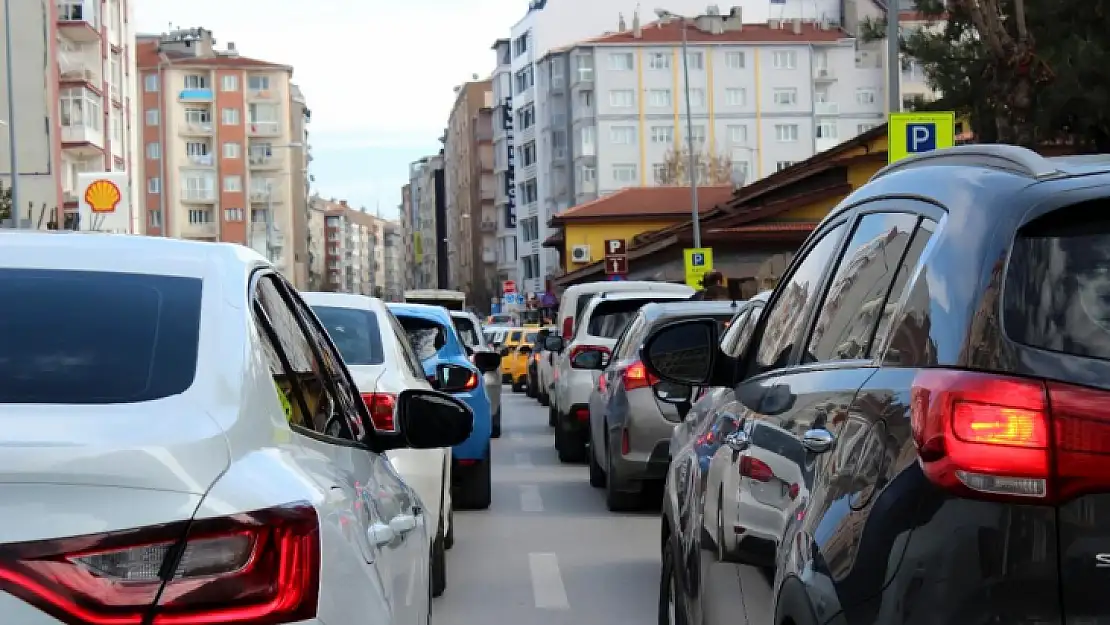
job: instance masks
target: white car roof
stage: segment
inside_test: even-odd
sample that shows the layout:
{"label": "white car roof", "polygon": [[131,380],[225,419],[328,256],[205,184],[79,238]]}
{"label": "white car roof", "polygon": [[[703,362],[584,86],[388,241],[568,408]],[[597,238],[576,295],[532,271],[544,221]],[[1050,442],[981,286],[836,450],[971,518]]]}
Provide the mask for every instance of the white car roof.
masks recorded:
{"label": "white car roof", "polygon": [[659,298],[677,300],[686,300],[695,292],[691,290],[689,293],[682,291],[636,291],[604,292],[592,295],[591,298],[600,301],[617,301],[632,300],[648,298]]}
{"label": "white car roof", "polygon": [[327,292],[301,292],[302,297],[309,306],[321,306],[379,311],[384,308],[384,304],[379,298],[358,294]]}

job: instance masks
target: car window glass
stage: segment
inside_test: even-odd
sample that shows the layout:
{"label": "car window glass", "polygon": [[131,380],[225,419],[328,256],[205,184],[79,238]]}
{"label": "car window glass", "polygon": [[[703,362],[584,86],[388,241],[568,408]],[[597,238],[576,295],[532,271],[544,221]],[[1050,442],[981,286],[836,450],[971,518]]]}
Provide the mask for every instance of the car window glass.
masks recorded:
{"label": "car window glass", "polygon": [[721,343],[721,349],[724,354],[732,358],[738,358],[740,355],[739,347],[741,335],[747,330],[750,335],[750,327],[754,325],[753,316],[757,316],[756,310],[762,306],[757,302],[747,306],[731,321],[722,338]]}
{"label": "car window glass", "polygon": [[477,329],[471,319],[467,317],[452,316],[452,321],[459,336],[463,343],[469,347],[476,348],[481,346],[481,340],[479,337]]}
{"label": "car window glass", "polygon": [[180,394],[192,386],[197,368],[201,318],[202,280],[193,278],[106,272],[23,269],[0,269],[3,338],[0,342],[0,404],[98,404],[142,402]]}
{"label": "car window glass", "polygon": [[426,377],[421,361],[417,356],[408,339],[407,333],[398,320],[391,311],[385,311],[403,360],[409,371],[414,377],[422,379]]}
{"label": "car window glass", "polygon": [[309,337],[301,327],[296,314],[281,295],[280,287],[272,276],[263,276],[257,281],[255,294],[256,312],[260,317],[259,321],[271,328],[276,344],[268,355],[275,382],[285,396],[283,403],[293,406],[290,422],[320,433],[353,440],[356,435],[343,412],[338,399],[333,395],[325,378],[328,374],[325,366],[316,357]]}
{"label": "car window glass", "polygon": [[617,339],[643,305],[653,300],[647,299],[628,299],[620,300],[599,301],[590,313],[587,325],[586,334],[595,337]]}
{"label": "car window glass", "polygon": [[418,317],[402,316],[397,317],[399,322],[403,328],[411,346],[417,357],[422,361],[434,357],[446,343],[446,335],[445,330],[438,322]]}
{"label": "car window glass", "polygon": [[522,331],[514,331],[509,334],[508,342],[513,343],[520,343],[523,333]]}
{"label": "car window glass", "polygon": [[638,333],[640,329],[646,325],[646,320],[642,314],[638,314],[628,325],[625,330],[620,336],[616,344],[613,349],[613,361],[623,360],[629,357],[637,347],[634,343],[634,336]]}
{"label": "car window glass", "polygon": [[534,344],[536,340],[538,332],[530,332],[525,334],[524,341],[525,343]]}
{"label": "car window glass", "polygon": [[879,317],[904,253],[909,244],[918,219],[916,215],[905,213],[873,213],[865,215],[859,220],[826,291],[806,349],[803,353],[802,363],[817,362],[864,358],[875,324]]}
{"label": "car window glass", "polygon": [[778,298],[766,313],[767,319],[760,339],[756,362],[760,372],[772,370],[788,365],[796,343],[801,339],[808,311],[815,302],[815,295],[825,271],[833,259],[846,228],[845,224],[841,224],[821,235],[820,239],[806,251],[804,257],[786,281],[778,286]]}
{"label": "car window glass", "polygon": [[876,346],[882,345],[890,331],[893,320],[895,309],[909,285],[909,279],[915,272],[936,229],[937,223],[927,218],[922,218],[906,251],[888,297],[882,307],[880,317],[876,327],[875,334],[868,349],[868,357],[873,356],[873,352]]}
{"label": "car window glass", "polygon": [[314,306],[313,311],[332,339],[347,365],[379,365],[384,363],[383,345],[377,317],[373,311],[361,309],[325,306]]}

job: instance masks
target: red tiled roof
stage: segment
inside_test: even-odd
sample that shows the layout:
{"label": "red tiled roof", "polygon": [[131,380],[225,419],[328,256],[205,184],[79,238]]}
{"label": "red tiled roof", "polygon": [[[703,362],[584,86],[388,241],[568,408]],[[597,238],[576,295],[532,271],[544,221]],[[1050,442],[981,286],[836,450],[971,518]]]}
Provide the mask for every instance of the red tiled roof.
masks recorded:
{"label": "red tiled roof", "polygon": [[[629,187],[592,201],[571,208],[554,216],[552,220],[561,221],[589,218],[624,217],[629,218],[644,217],[651,218],[687,214],[691,207],[691,190],[689,186],[668,186],[666,187]],[[729,200],[735,190],[731,185],[698,187],[699,210],[703,212]]]}
{"label": "red tiled roof", "polygon": [[814,230],[818,226],[818,222],[771,222],[767,223],[755,224],[742,226],[718,228],[711,228],[709,232],[727,234],[762,233],[769,232],[806,232]]}
{"label": "red tiled roof", "polygon": [[792,23],[784,21],[781,28],[776,28],[766,24],[744,24],[741,30],[730,30],[717,34],[704,31],[689,23],[677,20],[651,22],[641,29],[640,37],[636,37],[632,30],[608,34],[582,42],[582,45],[611,44],[633,45],[678,44],[682,42],[682,29],[685,25],[687,32],[687,42],[693,43],[808,43],[835,42],[849,37],[846,33],[837,27],[821,28],[820,24],[810,22],[801,24],[800,34],[795,34]]}
{"label": "red tiled roof", "polygon": [[[291,66],[240,56],[226,56],[198,57],[172,52],[168,52],[166,56],[170,65],[177,67],[211,67],[284,69],[292,71]],[[147,69],[156,67],[162,59],[158,49],[158,42],[154,40],[139,40],[136,47],[136,61],[138,68]]]}

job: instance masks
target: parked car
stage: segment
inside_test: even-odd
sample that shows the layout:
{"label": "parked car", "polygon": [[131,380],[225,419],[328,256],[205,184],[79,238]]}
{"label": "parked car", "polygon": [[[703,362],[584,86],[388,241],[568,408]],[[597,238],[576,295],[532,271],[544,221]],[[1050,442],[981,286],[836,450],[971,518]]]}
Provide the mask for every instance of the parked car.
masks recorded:
{"label": "parked car", "polygon": [[533,349],[539,329],[524,328],[519,340],[513,345],[502,358],[508,362],[507,369],[509,373],[509,379],[513,392],[522,392],[526,389],[528,367],[531,360]]}
{"label": "parked car", "polygon": [[581,367],[601,371],[589,400],[588,464],[590,485],[605,489],[608,509],[615,511],[634,509],[640,505],[645,485],[654,482],[663,482],[670,459],[669,448],[673,430],[686,414],[676,404],[658,398],[656,394],[679,393],[689,398],[689,387],[667,388],[675,385],[660,382],[646,371],[639,354],[642,343],[653,328],[679,319],[700,318],[717,319],[723,326],[735,316],[743,302],[717,301],[682,301],[645,304],[627,325],[612,350],[612,355],[599,349],[582,349],[577,358]]}
{"label": "parked car", "polygon": [[[1105,470],[1110,428],[1106,407],[1110,392],[1110,307],[1106,276],[1110,246],[1110,160],[1106,156],[1050,158],[1011,145],[972,145],[932,152],[890,164],[830,212],[805,242],[782,277],[755,327],[751,346],[738,361],[721,353],[716,324],[692,319],[662,327],[646,340],[642,355],[649,370],[670,383],[733,387],[732,397],[707,422],[729,416],[778,428],[805,450],[788,476],[767,463],[776,478],[803,480],[774,551],[774,586],[766,598],[745,593],[745,603],[769,605],[767,613],[748,618],[773,625],[837,622],[845,625],[998,622],[1078,623],[1103,621],[1110,610],[1104,567],[1110,492]],[[689,623],[732,623],[719,602],[735,601],[736,570],[715,565],[720,553],[704,523],[704,509],[676,468],[664,518],[660,618]]]}
{"label": "parked car", "polygon": [[[495,348],[488,342],[475,314],[470,312],[449,311],[457,333],[462,341],[464,348],[472,362],[476,362],[476,352],[498,352]],[[500,438],[502,421],[501,404],[502,386],[500,372],[495,369],[484,372],[483,376],[485,389],[491,403],[492,417],[491,438]]]}
{"label": "parked car", "polygon": [[492,431],[492,418],[491,405],[485,388],[483,375],[486,370],[495,371],[500,365],[500,357],[484,359],[475,364],[470,361],[447,310],[441,307],[428,305],[391,303],[387,305],[402,327],[427,376],[434,381],[432,386],[450,389],[450,393],[468,405],[474,414],[474,427],[469,439],[452,447],[452,464],[450,472],[453,504],[461,509],[487,509],[491,502],[491,469],[490,442]]}
{"label": "parked car", "polygon": [[586,460],[586,447],[589,437],[589,396],[596,383],[599,372],[586,367],[586,363],[576,361],[577,357],[591,358],[590,354],[597,351],[608,354],[627,324],[644,304],[652,302],[687,300],[694,291],[688,287],[683,290],[602,292],[592,297],[583,310],[580,326],[566,346],[561,339],[548,343],[557,353],[567,349],[568,355],[559,361],[551,403],[549,421],[555,424],[555,446],[561,462],[580,462]]}
{"label": "parked car", "polygon": [[[467,405],[439,391],[411,387],[396,394],[391,430],[378,429],[337,349],[297,291],[259,254],[237,245],[103,234],[0,232],[0,289],[6,335],[0,343],[0,404],[5,421],[0,443],[0,596],[8,621],[27,623],[250,622],[320,624],[367,621],[405,625],[428,622],[431,602],[428,543],[429,515],[417,494],[396,473],[384,454],[401,448],[432,449],[457,444],[470,435],[473,418]],[[412,601],[390,601],[408,591]]]}
{"label": "parked car", "polygon": [[500,350],[508,332],[513,329],[511,326],[497,325],[483,326],[482,331],[487,343],[495,349]]}
{"label": "parked car", "polygon": [[540,396],[539,365],[542,359],[546,358],[550,355],[545,349],[545,344],[546,338],[552,331],[552,326],[540,328],[537,332],[527,367],[525,390],[527,396],[538,400]]}
{"label": "parked car", "polygon": [[542,344],[537,337],[537,345],[541,348],[539,356],[536,360],[536,397],[542,406],[549,406],[551,389],[554,381],[554,370],[556,358],[560,356],[559,352],[547,349],[547,336],[559,336],[557,326],[549,326],[547,335],[543,339]]}

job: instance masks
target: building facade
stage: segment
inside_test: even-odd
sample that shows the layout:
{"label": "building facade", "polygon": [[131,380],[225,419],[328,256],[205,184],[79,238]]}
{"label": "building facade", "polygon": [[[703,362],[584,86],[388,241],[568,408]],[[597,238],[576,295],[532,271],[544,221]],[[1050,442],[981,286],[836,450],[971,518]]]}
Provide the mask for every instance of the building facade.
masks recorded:
{"label": "building facade", "polygon": [[511,40],[499,39],[492,45],[497,63],[491,78],[494,106],[491,119],[492,127],[494,159],[496,226],[496,239],[495,250],[498,282],[516,281],[518,277],[517,230],[515,195],[516,190],[513,136],[513,101]]}
{"label": "building facade", "polygon": [[350,206],[346,200],[316,198],[312,199],[314,210],[323,214],[324,228],[324,279],[323,290],[382,297],[385,289],[384,244],[385,220]]}
{"label": "building facade", "polygon": [[306,190],[298,187],[294,172],[304,172],[303,134],[294,135],[292,72],[289,66],[240,56],[232,42],[219,51],[210,31],[196,27],[138,39],[142,97],[143,182],[138,191],[143,200],[147,233],[152,235],[201,240],[233,242],[248,245],[271,259],[286,275],[294,275],[294,244],[307,233],[295,232],[294,203]]}
{"label": "building facade", "polygon": [[327,247],[325,221],[325,203],[313,195],[308,202],[307,232],[308,250],[308,280],[307,291],[320,291],[324,290],[327,277],[327,268],[326,259]]}
{"label": "building facade", "polygon": [[444,163],[443,152],[437,155],[425,157],[410,164],[408,192],[409,206],[408,215],[403,209],[402,222],[403,235],[406,240],[406,260],[412,272],[406,275],[405,289],[448,288],[449,280],[448,228]]}
{"label": "building facade", "polygon": [[384,227],[384,296],[387,301],[397,302],[403,301],[404,283],[404,268],[403,264],[404,240],[400,223],[393,221],[387,221]]}
{"label": "building facade", "polygon": [[[136,64],[134,45],[134,3],[126,0],[27,0],[11,3],[13,50],[19,51],[12,75],[14,111],[8,109],[7,81],[0,81],[0,94],[8,143],[15,143],[19,187],[18,212],[22,225],[43,228],[68,216],[70,225],[78,209],[78,173],[114,171],[136,172],[137,157],[138,100],[135,92]],[[116,208],[130,213],[131,232],[140,232],[138,219],[139,193],[136,177],[130,175],[132,192],[125,205]],[[0,152],[0,180],[10,187],[13,169],[7,144]]]}
{"label": "building facade", "polygon": [[444,155],[446,198],[446,212],[448,228],[449,287],[467,292],[472,301],[484,306],[496,292],[496,215],[494,203],[492,114],[493,98],[490,79],[463,84],[458,90],[456,101],[449,116]]}
{"label": "building facade", "polygon": [[289,150],[291,161],[290,175],[292,196],[294,270],[291,277],[295,287],[305,289],[310,282],[310,250],[312,243],[312,233],[308,228],[310,189],[309,165],[311,160],[308,125],[311,119],[311,113],[304,94],[297,85],[291,83],[289,112],[291,128],[291,135],[294,139]]}

